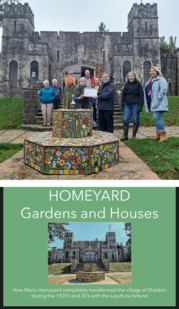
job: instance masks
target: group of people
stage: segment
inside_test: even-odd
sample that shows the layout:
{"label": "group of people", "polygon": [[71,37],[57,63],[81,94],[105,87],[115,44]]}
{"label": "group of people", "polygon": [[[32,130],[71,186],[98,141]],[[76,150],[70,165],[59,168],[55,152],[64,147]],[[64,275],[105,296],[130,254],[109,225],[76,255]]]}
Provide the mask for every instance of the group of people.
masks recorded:
{"label": "group of people", "polygon": [[152,112],[156,127],[156,135],[153,139],[159,140],[160,143],[167,140],[165,128],[164,123],[162,119],[162,115],[164,112],[168,112],[168,101],[167,97],[168,85],[166,81],[162,76],[161,72],[158,67],[152,65],[150,72],[151,77],[145,85],[144,91],[136,73],[134,72],[128,72],[126,79],[126,83],[123,90],[121,105],[121,108],[124,113],[123,125],[124,131],[123,137],[120,141],[128,140],[129,123],[130,123],[131,116],[133,113],[133,124],[134,122],[133,130],[132,139],[136,139],[136,135],[140,124],[140,114],[143,108],[143,105],[145,105],[145,112]]}
{"label": "group of people", "polygon": [[[158,67],[153,66],[150,71],[151,78],[149,80],[146,84],[144,90],[135,72],[129,72],[126,77],[126,83],[123,90],[121,104],[121,109],[124,113],[123,122],[123,128],[124,134],[120,141],[128,140],[128,134],[131,117],[133,114],[133,130],[132,139],[136,139],[136,135],[140,124],[140,114],[145,104],[145,112],[152,112],[156,127],[156,136],[153,138],[159,140],[160,143],[167,140],[166,133],[162,116],[163,112],[168,112],[168,101],[167,97],[168,85],[166,81],[163,77]],[[77,109],[85,108],[86,109],[93,107],[93,126],[97,126],[96,121],[96,110],[98,110],[98,120],[99,130],[113,133],[113,124],[114,102],[115,87],[113,78],[106,73],[103,73],[101,81],[98,79],[91,76],[89,71],[86,69],[84,77],[80,78],[78,87],[76,84],[76,80],[73,76],[73,72],[69,71],[68,76],[64,80],[65,88],[64,86],[63,107],[64,109],[68,109],[69,105],[72,101],[72,95],[74,95],[74,99],[77,105]],[[47,126],[51,125],[51,115],[53,109],[59,109],[61,100],[61,87],[57,85],[57,80],[53,79],[51,88],[48,81],[44,81],[44,88],[40,90],[39,95],[41,102],[44,122],[43,126]],[[84,96],[85,87],[97,88],[97,95],[93,98]]]}

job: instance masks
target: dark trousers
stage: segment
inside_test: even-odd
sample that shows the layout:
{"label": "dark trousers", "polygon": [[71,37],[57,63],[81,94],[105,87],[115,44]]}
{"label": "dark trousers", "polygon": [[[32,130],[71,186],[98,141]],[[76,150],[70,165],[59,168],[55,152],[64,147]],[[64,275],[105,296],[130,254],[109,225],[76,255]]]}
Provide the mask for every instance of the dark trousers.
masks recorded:
{"label": "dark trousers", "polygon": [[113,111],[111,110],[99,110],[99,130],[106,132],[114,133],[113,132]]}
{"label": "dark trousers", "polygon": [[53,109],[59,109],[60,107],[61,100],[53,100]]}
{"label": "dark trousers", "polygon": [[96,121],[96,105],[97,104],[93,103],[93,121],[97,122]]}

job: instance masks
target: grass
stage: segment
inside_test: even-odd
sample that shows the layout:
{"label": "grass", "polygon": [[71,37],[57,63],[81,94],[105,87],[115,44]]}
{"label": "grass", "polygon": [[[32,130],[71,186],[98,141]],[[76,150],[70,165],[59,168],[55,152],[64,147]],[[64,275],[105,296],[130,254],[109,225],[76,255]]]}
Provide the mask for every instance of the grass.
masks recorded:
{"label": "grass", "polygon": [[71,273],[71,263],[56,263],[58,264],[54,264],[48,265],[48,275],[54,275],[69,274]]}
{"label": "grass", "polygon": [[17,144],[5,143],[0,143],[0,163],[4,162],[6,160],[16,153],[20,151],[20,150],[24,148],[22,147],[25,145],[21,144]]}
{"label": "grass", "polygon": [[161,179],[170,180],[172,179],[175,180],[179,179],[179,137],[171,137],[167,141],[160,144],[157,140],[147,139],[135,140],[131,140],[125,141],[125,144],[131,148],[134,153],[138,156],[149,166],[151,170],[158,174]]}
{"label": "grass", "polygon": [[123,262],[125,263],[119,262],[121,263],[109,263],[111,273],[112,272],[131,272],[131,262]]}
{"label": "grass", "polygon": [[21,98],[1,98],[0,101],[0,130],[19,129],[21,129],[22,119],[22,113],[23,99]]}
{"label": "grass", "polygon": [[[169,108],[169,112],[167,112],[163,113],[162,118],[166,126],[179,126],[179,96],[172,96],[168,97]],[[140,126],[144,127],[148,127],[155,126],[155,125],[152,114],[151,112],[147,113],[146,114],[145,109],[143,106],[143,110],[140,114]],[[123,120],[120,121],[123,122]]]}
{"label": "grass", "polygon": [[118,274],[120,275],[114,274],[116,275],[110,274],[109,273],[105,275],[109,276],[108,277],[114,280],[118,283],[122,285],[130,285],[131,283],[131,274]]}
{"label": "grass", "polygon": [[[169,98],[168,96],[169,108],[169,112],[163,113],[163,114],[162,118],[166,126],[179,126],[179,96],[170,96]],[[141,125],[140,126],[148,127],[150,126],[154,126],[155,124],[153,118],[152,113],[147,113],[145,112],[145,108],[143,108],[143,110],[141,114],[140,115],[140,121]]]}
{"label": "grass", "polygon": [[[1,98],[0,101],[0,130],[19,129],[21,129],[22,119],[22,113],[23,99],[21,98]],[[162,117],[166,126],[178,126],[179,124],[179,96],[170,96],[169,98],[168,96],[169,106],[169,113],[164,113]],[[150,126],[154,126],[154,122],[152,117],[152,113],[145,113],[144,107],[143,110],[141,114],[140,115],[141,126],[147,127]],[[35,125],[36,121],[34,121]]]}
{"label": "grass", "polygon": [[69,280],[74,278],[74,275],[65,275],[67,276],[59,277],[61,276],[55,277],[48,277],[48,284],[51,285],[58,285],[62,284],[67,281],[69,281]]}

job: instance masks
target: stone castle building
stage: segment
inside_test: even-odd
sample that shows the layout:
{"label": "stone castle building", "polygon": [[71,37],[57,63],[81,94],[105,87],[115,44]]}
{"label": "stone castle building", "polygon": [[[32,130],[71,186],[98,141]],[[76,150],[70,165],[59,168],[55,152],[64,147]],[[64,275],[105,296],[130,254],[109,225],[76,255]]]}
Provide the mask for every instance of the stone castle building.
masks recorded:
{"label": "stone castle building", "polygon": [[110,262],[121,262],[126,261],[128,252],[127,246],[122,247],[122,243],[119,249],[118,247],[117,249],[116,236],[115,232],[107,232],[105,237],[105,241],[75,241],[73,232],[65,232],[64,242],[63,249],[57,249],[56,247],[52,247],[50,263],[71,263],[72,259],[78,259],[80,263],[101,263],[103,259],[109,259]]}
{"label": "stone castle building", "polygon": [[74,70],[74,75],[78,80],[84,73],[86,69],[90,70],[91,75],[100,77],[102,72],[106,71],[113,77],[116,83],[120,83],[125,82],[125,76],[131,70],[137,73],[143,85],[150,77],[149,73],[151,65],[156,65],[161,69],[169,84],[169,95],[175,95],[179,94],[179,49],[176,49],[175,54],[171,57],[161,57],[160,53],[158,21],[158,9],[156,3],[138,4],[134,3],[128,15],[127,32],[86,32],[82,33],[78,32],[50,31],[44,31],[38,32],[34,31],[34,15],[28,3],[9,4],[5,3],[4,8],[2,47],[0,62],[0,97],[15,96],[22,96],[22,88],[33,86],[37,81],[40,82],[47,79],[57,78],[59,84],[63,85],[63,79],[66,75],[69,69]]}

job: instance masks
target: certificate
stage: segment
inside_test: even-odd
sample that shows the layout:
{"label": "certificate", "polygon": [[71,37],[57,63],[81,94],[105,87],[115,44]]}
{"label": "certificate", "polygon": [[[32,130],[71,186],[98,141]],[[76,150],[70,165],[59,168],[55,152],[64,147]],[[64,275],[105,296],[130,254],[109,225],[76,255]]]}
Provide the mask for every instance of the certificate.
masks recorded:
{"label": "certificate", "polygon": [[84,96],[87,97],[93,97],[97,96],[98,90],[99,89],[93,88],[89,88],[85,87],[84,92]]}

